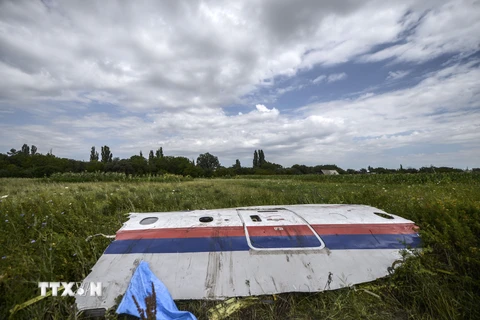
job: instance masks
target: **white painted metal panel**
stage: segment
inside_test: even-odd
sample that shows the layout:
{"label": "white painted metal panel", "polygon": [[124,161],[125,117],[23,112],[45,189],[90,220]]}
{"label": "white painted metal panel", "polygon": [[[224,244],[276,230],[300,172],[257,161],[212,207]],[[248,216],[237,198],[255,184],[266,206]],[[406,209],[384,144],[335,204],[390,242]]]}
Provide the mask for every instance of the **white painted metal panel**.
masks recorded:
{"label": "white painted metal panel", "polygon": [[[103,282],[103,297],[77,297],[78,310],[107,309],[113,306],[116,298],[124,293],[137,264],[142,260],[149,262],[151,270],[168,288],[174,299],[223,299],[228,297],[270,294],[285,292],[313,292],[338,288],[374,280],[388,274],[387,268],[396,260],[402,258],[399,251],[403,246],[402,239],[408,244],[418,247],[419,241],[412,221],[391,214],[390,220],[373,213],[387,213],[376,208],[360,205],[294,205],[290,206],[268,206],[182,212],[154,213],[132,213],[129,219],[117,233],[117,237],[102,255],[85,280],[87,282]],[[269,237],[281,239],[286,235],[271,228],[288,228],[292,226],[299,226],[305,237],[317,236],[321,242],[321,247],[275,248],[271,250],[254,247],[248,239],[256,236],[262,241]],[[141,225],[141,220],[148,218],[159,218],[153,224]],[[261,226],[250,218],[253,212],[263,220]],[[249,228],[256,228],[253,237],[248,234]],[[212,218],[211,222],[199,222],[204,217]],[[264,236],[261,230],[262,226],[266,230]]]}

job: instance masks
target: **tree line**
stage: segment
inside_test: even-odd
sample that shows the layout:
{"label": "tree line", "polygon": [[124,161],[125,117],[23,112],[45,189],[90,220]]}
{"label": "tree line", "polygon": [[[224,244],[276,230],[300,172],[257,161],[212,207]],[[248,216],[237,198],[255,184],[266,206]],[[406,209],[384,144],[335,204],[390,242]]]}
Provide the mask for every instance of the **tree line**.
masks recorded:
{"label": "tree line", "polygon": [[[25,144],[18,150],[13,148],[6,154],[0,153],[0,177],[17,177],[34,178],[47,177],[56,172],[118,172],[130,175],[144,175],[148,174],[157,175],[167,173],[195,177],[216,177],[242,175],[268,175],[283,174],[288,175],[311,174],[323,174],[322,170],[335,170],[340,174],[369,174],[435,172],[460,172],[464,170],[447,167],[423,167],[419,169],[411,168],[404,169],[401,164],[399,169],[389,169],[380,167],[374,168],[369,166],[359,170],[349,169],[345,170],[333,164],[310,166],[296,164],[290,167],[284,167],[279,164],[267,161],[263,150],[254,150],[252,167],[243,167],[238,159],[229,167],[222,166],[217,157],[209,153],[200,154],[196,160],[180,156],[165,156],[162,147],[155,150],[149,150],[148,157],[144,157],[142,151],[126,159],[115,157],[108,146],[101,146],[99,152],[93,145],[90,152],[90,161],[82,161],[56,157],[51,150],[46,155],[39,153],[35,145],[30,146]],[[480,171],[480,168],[476,168],[471,171]]]}

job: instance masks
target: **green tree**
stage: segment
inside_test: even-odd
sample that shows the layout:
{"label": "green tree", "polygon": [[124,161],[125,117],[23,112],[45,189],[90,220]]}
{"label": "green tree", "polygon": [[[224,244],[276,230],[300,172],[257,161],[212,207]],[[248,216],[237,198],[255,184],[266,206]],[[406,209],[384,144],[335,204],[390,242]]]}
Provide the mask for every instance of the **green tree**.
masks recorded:
{"label": "green tree", "polygon": [[197,159],[197,166],[205,170],[212,171],[213,171],[219,167],[220,165],[218,158],[214,156],[207,152],[208,153],[202,154],[201,153]]}
{"label": "green tree", "polygon": [[138,175],[144,174],[148,172],[148,165],[146,159],[142,156],[133,155],[129,160],[129,162],[133,168],[134,169],[134,173]]}
{"label": "green tree", "polygon": [[24,144],[21,149],[21,153],[27,156],[30,155],[30,147],[26,144]]}
{"label": "green tree", "polygon": [[240,169],[241,168],[241,164],[239,160],[240,159],[236,159],[235,165],[233,167],[236,169]]}
{"label": "green tree", "polygon": [[157,168],[155,164],[155,155],[153,151],[154,150],[150,150],[149,152],[148,163],[148,172],[152,174],[155,174],[157,172]]}
{"label": "green tree", "polygon": [[163,150],[161,146],[156,152],[156,158],[162,158],[164,157],[163,152]]}
{"label": "green tree", "polygon": [[101,149],[101,162],[105,163],[112,162],[113,155],[111,152],[109,147],[107,146],[102,146]]}
{"label": "green tree", "polygon": [[265,156],[263,150],[258,150],[258,166],[261,167],[266,163]]}
{"label": "green tree", "polygon": [[[90,162],[98,161],[99,159],[99,155],[97,151],[95,150],[95,146],[92,146],[90,156]],[[32,147],[33,149],[33,146]]]}
{"label": "green tree", "polygon": [[95,161],[90,161],[88,164],[87,162],[86,169],[89,173],[90,172],[104,171],[105,167],[105,165],[103,162]]}
{"label": "green tree", "polygon": [[155,163],[158,173],[165,173],[165,172],[182,175],[190,175],[193,177],[199,176],[203,174],[203,170],[198,167],[194,167],[189,159],[185,157],[179,157],[165,156],[161,158],[155,158]]}
{"label": "green tree", "polygon": [[299,173],[304,174],[308,174],[313,172],[313,169],[310,167],[305,166],[307,165],[302,165],[296,164],[291,167],[299,172]]}
{"label": "green tree", "polygon": [[150,149],[148,161],[150,165],[151,163],[152,165],[154,157],[154,153],[152,149],[151,151]]}
{"label": "green tree", "polygon": [[253,163],[253,167],[255,167],[253,168],[258,167],[259,163],[258,162],[258,154],[256,149],[254,152]]}
{"label": "green tree", "polygon": [[32,145],[31,150],[31,155],[34,156],[37,152],[37,147],[34,145]]}

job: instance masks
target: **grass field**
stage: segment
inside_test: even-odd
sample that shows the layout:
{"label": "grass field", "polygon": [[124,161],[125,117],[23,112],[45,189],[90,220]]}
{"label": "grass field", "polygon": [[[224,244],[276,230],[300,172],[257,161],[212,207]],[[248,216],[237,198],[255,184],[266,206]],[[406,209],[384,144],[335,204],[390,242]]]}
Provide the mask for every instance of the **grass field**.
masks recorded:
{"label": "grass field", "polygon": [[[167,179],[144,179],[90,182],[75,182],[78,178],[59,177],[50,180],[0,179],[0,319],[7,319],[11,308],[39,295],[38,281],[82,281],[111,240],[100,237],[85,241],[88,236],[99,233],[114,234],[127,219],[125,214],[132,211],[141,212],[222,208],[242,206],[318,203],[342,203],[371,205],[414,221],[420,226],[425,249],[407,260],[392,276],[367,284],[345,289],[312,294],[280,294],[274,299],[265,296],[266,302],[254,304],[233,315],[233,319],[480,319],[480,174],[435,174],[413,175],[341,176],[337,177],[305,176],[244,177],[227,179],[187,179],[171,177]],[[74,298],[48,297],[15,313],[12,319],[75,319]],[[177,301],[178,308],[191,311],[200,319],[206,319],[208,309],[218,303],[201,301]]]}

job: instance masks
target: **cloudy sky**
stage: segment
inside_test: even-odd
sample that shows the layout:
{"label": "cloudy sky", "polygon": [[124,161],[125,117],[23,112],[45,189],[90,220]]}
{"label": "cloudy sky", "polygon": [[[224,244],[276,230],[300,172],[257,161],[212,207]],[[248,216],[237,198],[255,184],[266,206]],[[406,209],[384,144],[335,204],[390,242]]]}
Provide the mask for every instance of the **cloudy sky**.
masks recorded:
{"label": "cloudy sky", "polygon": [[238,157],[244,166],[251,166],[254,149],[263,149],[267,160],[287,166],[297,163],[311,165],[333,163],[345,168],[361,168],[369,165],[395,168],[429,166],[480,167],[480,2],[464,0],[400,1],[290,1],[280,0],[258,1],[62,1],[58,0],[26,1],[2,0],[0,7],[0,153],[25,144],[36,145],[42,154],[52,150],[56,156],[88,160],[91,146],[109,145],[115,157],[123,158],[163,146],[164,154],[194,158],[207,151],[218,156],[223,166],[231,166]]}

